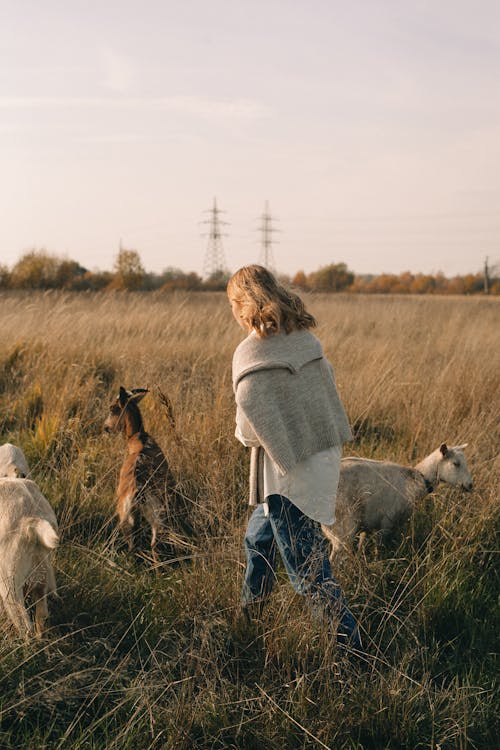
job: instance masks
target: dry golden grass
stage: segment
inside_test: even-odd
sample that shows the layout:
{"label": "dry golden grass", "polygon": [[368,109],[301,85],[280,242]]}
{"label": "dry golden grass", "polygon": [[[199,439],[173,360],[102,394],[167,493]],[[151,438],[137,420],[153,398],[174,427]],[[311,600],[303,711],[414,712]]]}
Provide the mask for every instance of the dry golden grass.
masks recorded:
{"label": "dry golden grass", "polygon": [[[35,477],[57,511],[63,535],[56,563],[61,600],[51,602],[51,629],[43,643],[27,646],[13,641],[4,625],[5,645],[0,647],[0,746],[8,748],[308,748],[489,748],[494,746],[494,668],[496,581],[493,560],[497,519],[498,441],[499,304],[495,300],[472,298],[320,296],[307,299],[320,324],[317,332],[334,364],[341,394],[357,437],[345,452],[413,464],[445,440],[451,444],[468,442],[467,457],[476,485],[471,496],[443,487],[423,502],[400,540],[378,550],[372,539],[361,557],[353,554],[335,571],[364,629],[369,653],[364,673],[337,650],[320,624],[312,621],[285,581],[277,588],[261,625],[250,632],[244,629],[236,614],[243,568],[242,539],[246,518],[247,455],[234,438],[234,409],[230,378],[231,355],[241,336],[223,295],[46,294],[0,296],[0,440],[18,443],[28,456]],[[108,406],[119,385],[153,389],[141,405],[147,428],[161,444],[192,507],[193,536],[181,561],[166,561],[158,577],[145,561],[129,556],[118,539],[113,516],[115,481],[124,454],[124,441],[101,434]],[[172,399],[176,418],[175,435],[154,390],[157,385]]]}

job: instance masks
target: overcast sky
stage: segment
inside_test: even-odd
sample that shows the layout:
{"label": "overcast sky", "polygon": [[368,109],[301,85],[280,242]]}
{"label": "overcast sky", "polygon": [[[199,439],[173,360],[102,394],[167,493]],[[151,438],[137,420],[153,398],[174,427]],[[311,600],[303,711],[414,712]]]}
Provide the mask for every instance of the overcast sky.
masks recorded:
{"label": "overcast sky", "polygon": [[229,269],[260,260],[259,218],[267,201],[279,232],[273,248],[277,269],[289,273],[341,261],[357,272],[443,271],[448,275],[480,270],[485,257],[500,260],[500,4],[499,0],[200,0],[0,0],[0,262],[10,266],[28,249],[36,247],[75,259],[89,268],[111,269],[120,244],[138,250],[147,270],[160,271],[169,265],[202,272],[207,241],[202,235],[214,195],[228,223],[223,247]]}

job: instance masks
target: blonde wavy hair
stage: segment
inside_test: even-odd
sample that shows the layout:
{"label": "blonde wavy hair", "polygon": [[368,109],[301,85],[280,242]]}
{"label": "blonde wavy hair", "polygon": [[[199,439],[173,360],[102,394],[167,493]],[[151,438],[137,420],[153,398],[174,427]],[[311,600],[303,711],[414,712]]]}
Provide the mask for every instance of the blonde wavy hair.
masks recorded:
{"label": "blonde wavy hair", "polygon": [[273,274],[264,267],[256,264],[240,268],[230,279],[227,286],[227,295],[230,300],[235,300],[241,305],[241,317],[248,324],[249,328],[255,330],[258,336],[265,337],[282,329],[289,333],[293,330],[310,328],[316,326],[316,320],[305,308],[304,303],[298,295],[290,291],[277,281]]}

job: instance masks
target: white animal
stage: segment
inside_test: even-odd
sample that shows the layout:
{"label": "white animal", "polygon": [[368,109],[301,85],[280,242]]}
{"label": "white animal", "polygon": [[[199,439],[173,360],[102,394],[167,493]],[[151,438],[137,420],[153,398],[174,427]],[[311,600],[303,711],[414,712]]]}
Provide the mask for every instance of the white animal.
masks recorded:
{"label": "white animal", "polygon": [[7,443],[0,446],[0,477],[24,478],[29,476],[30,470],[26,459],[22,450],[18,447],[9,443]]}
{"label": "white animal", "polygon": [[355,534],[360,531],[379,531],[388,534],[410,517],[416,502],[435,489],[440,481],[456,486],[460,486],[467,491],[472,490],[473,484],[463,451],[467,444],[450,448],[445,443],[412,468],[385,461],[378,461],[361,458],[349,457],[342,459],[336,506],[336,520],[332,526],[323,526],[323,531],[331,543],[333,555],[343,547],[351,545]]}
{"label": "white animal", "polygon": [[[21,635],[30,636],[34,631],[37,636],[42,635],[45,621],[48,615],[47,602],[47,594],[56,590],[55,576],[49,554],[59,543],[57,522],[53,510],[34,482],[28,479],[0,478],[0,611],[4,610],[7,616]],[[26,609],[24,595],[29,592],[35,603],[34,626]]]}

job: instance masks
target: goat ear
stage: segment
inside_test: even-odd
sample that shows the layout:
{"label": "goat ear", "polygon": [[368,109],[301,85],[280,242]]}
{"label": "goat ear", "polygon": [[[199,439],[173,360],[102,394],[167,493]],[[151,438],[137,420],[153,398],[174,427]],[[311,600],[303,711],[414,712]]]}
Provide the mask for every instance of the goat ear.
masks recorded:
{"label": "goat ear", "polygon": [[148,389],[142,389],[138,388],[140,389],[132,389],[130,397],[132,401],[133,400],[137,402],[141,401],[142,399],[149,391]]}
{"label": "goat ear", "polygon": [[448,452],[448,448],[446,444],[447,443],[442,443],[440,447],[440,451],[444,457],[446,456]]}
{"label": "goat ear", "polygon": [[121,386],[120,385],[119,394],[119,400],[121,407],[125,407],[128,400],[130,396],[126,389]]}

